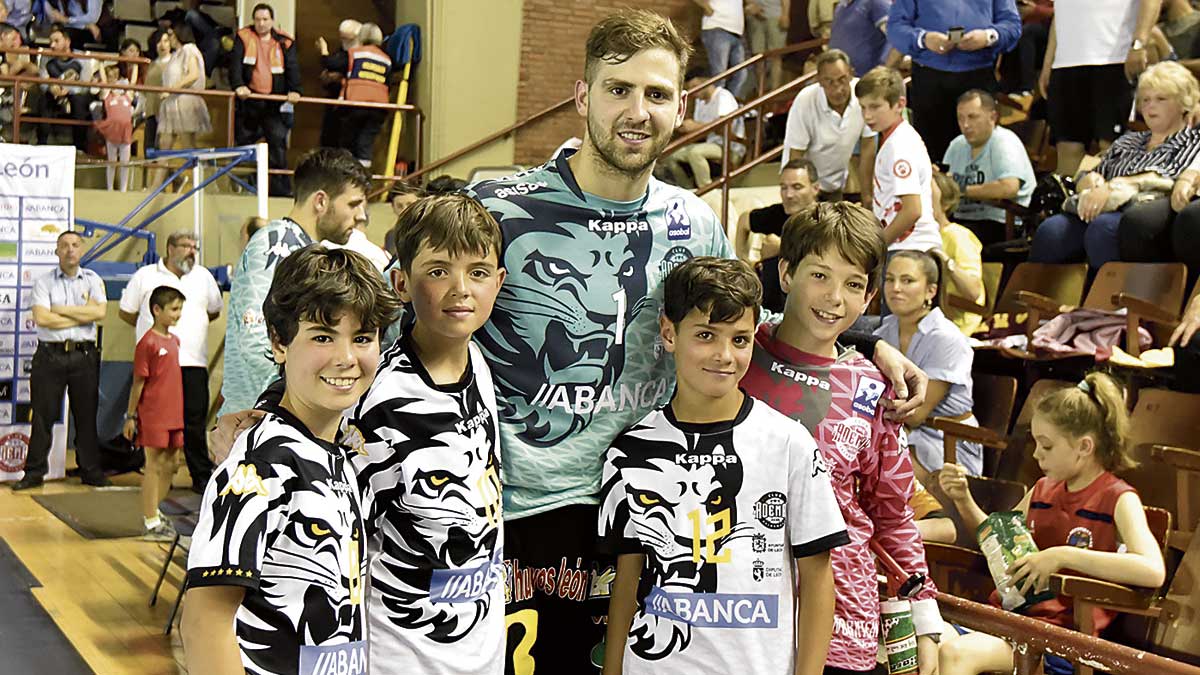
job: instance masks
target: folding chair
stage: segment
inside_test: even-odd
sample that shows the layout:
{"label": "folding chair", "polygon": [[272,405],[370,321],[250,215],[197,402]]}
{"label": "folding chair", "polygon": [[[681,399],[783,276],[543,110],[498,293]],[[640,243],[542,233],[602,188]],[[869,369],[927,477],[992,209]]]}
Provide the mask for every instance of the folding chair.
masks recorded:
{"label": "folding chair", "polygon": [[973,412],[979,427],[971,426],[942,417],[930,418],[928,426],[943,432],[945,457],[951,457],[959,440],[973,441],[981,444],[984,449],[983,476],[995,476],[1001,454],[1007,445],[1007,433],[1016,398],[1017,380],[1013,377],[980,373],[973,373]]}

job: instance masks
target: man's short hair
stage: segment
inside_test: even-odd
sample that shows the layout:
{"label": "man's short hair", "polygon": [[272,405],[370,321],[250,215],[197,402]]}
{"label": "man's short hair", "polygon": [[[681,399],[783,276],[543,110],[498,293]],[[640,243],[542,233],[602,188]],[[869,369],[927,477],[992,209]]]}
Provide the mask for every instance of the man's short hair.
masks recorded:
{"label": "man's short hair", "polygon": [[990,112],[995,112],[997,108],[996,100],[992,94],[982,89],[975,88],[966,91],[958,97],[956,105],[960,105],[975,98],[979,99],[982,108]]}
{"label": "man's short hair", "polygon": [[258,11],[262,10],[266,10],[269,14],[272,19],[276,18],[275,17],[275,13],[273,8],[270,4],[266,3],[257,3],[253,8],[251,15],[252,19]]}
{"label": "man's short hair", "polygon": [[584,79],[590,86],[601,63],[620,64],[642,51],[659,48],[664,49],[675,55],[679,63],[678,84],[682,84],[692,50],[688,42],[682,38],[671,21],[659,14],[647,10],[635,9],[626,9],[603,19],[593,27],[586,43]]}
{"label": "man's short hair", "polygon": [[149,300],[149,305],[152,316],[154,308],[163,309],[168,305],[176,301],[185,301],[185,297],[183,293],[174,287],[166,285],[161,285],[152,290]]}
{"label": "man's short hair", "polygon": [[319,244],[313,244],[294,252],[278,263],[267,297],[263,304],[263,314],[272,344],[288,346],[297,335],[300,321],[307,321],[326,326],[335,326],[346,312],[358,319],[363,331],[382,331],[393,322],[402,303],[368,258],[347,249],[328,249]]}
{"label": "man's short hair", "polygon": [[840,61],[846,64],[849,69],[853,72],[853,66],[847,53],[840,49],[832,48],[819,54],[815,61],[815,65],[818,70],[824,66]]}
{"label": "man's short hair", "polygon": [[703,256],[691,259],[675,268],[664,281],[664,300],[663,311],[668,320],[677,325],[694,309],[708,314],[709,323],[735,322],[747,311],[751,311],[757,325],[762,297],[762,286],[755,272],[742,260]]}
{"label": "man's short hair", "polygon": [[905,90],[903,80],[898,70],[884,66],[877,66],[859,79],[855,88],[855,96],[860,99],[864,97],[871,96],[882,98],[890,105],[895,106],[905,94]]}
{"label": "man's short hair", "polygon": [[378,46],[383,44],[383,32],[379,25],[369,22],[363,24],[359,30],[357,36],[359,43],[363,45],[373,45]]}
{"label": "man's short hair", "polygon": [[1174,61],[1163,61],[1148,68],[1139,76],[1137,87],[1138,94],[1145,90],[1151,90],[1167,96],[1175,100],[1181,107],[1185,114],[1194,108],[1200,95],[1200,88],[1194,75],[1185,67]]}
{"label": "man's short hair", "polygon": [[957,207],[961,198],[961,191],[957,182],[950,176],[942,172],[934,172],[933,179],[937,186],[941,195],[940,200],[940,205],[942,209],[948,216],[953,214]]}
{"label": "man's short hair", "polygon": [[71,236],[78,237],[82,242],[83,236],[79,232],[71,230],[67,230],[59,234],[56,239],[56,245],[61,242],[64,237]]}
{"label": "man's short hair", "polygon": [[65,39],[71,42],[71,35],[67,31],[65,25],[61,23],[53,23],[47,36],[52,36],[55,32],[62,34]]}
{"label": "man's short hair", "polygon": [[425,196],[426,192],[421,186],[410,183],[405,180],[395,180],[392,184],[389,190],[388,197],[389,201],[397,197],[411,194],[420,197]]}
{"label": "man's short hair", "polygon": [[14,32],[19,33],[20,31],[14,26],[6,22],[0,22],[0,37],[7,35]]}
{"label": "man's short hair", "polygon": [[167,242],[168,247],[177,245],[179,241],[187,239],[198,243],[198,237],[192,230],[179,230],[173,232],[168,235]]}
{"label": "man's short hair", "polygon": [[494,252],[499,265],[503,241],[500,227],[492,215],[476,200],[461,194],[427,196],[413,203],[400,215],[394,228],[397,263],[404,272],[409,273],[422,245],[438,251],[445,251],[451,258],[467,254],[475,254],[485,257]]}
{"label": "man's short hair", "polygon": [[794,214],[785,222],[780,249],[780,258],[788,263],[789,270],[794,270],[807,255],[821,255],[834,251],[859,268],[868,278],[868,292],[875,288],[879,269],[885,258],[886,246],[879,223],[871,212],[853,202],[844,201],[833,203],[817,203]]}
{"label": "man's short hair", "polygon": [[318,191],[324,191],[332,198],[338,197],[349,186],[358,187],[367,193],[371,188],[371,179],[368,170],[347,150],[340,148],[317,148],[307,153],[300,161],[295,170],[295,202],[302,202]]}
{"label": "man's short hair", "polygon": [[459,192],[469,184],[466,180],[448,174],[444,174],[434,178],[427,183],[424,189],[425,193],[431,195],[436,195],[453,194]]}
{"label": "man's short hair", "polygon": [[781,173],[785,170],[801,170],[807,175],[811,184],[816,185],[818,182],[818,174],[814,163],[805,158],[797,158],[789,160],[782,168]]}

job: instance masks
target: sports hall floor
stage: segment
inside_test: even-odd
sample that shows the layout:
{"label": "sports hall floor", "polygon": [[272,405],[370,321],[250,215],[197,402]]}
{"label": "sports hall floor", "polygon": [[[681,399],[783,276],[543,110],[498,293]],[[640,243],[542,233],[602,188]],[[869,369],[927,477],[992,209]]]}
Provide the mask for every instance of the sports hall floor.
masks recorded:
{"label": "sports hall floor", "polygon": [[[183,577],[180,565],[172,565],[154,608],[148,606],[150,593],[166,554],[167,544],[149,543],[135,539],[85,539],[32,499],[33,495],[92,490],[72,480],[48,482],[43,488],[14,494],[6,484],[0,484],[0,536],[40,586],[32,588],[32,595],[85,663],[98,675],[160,675],[184,673],[182,644],[177,629],[168,637],[161,633]],[[26,617],[12,616],[13,612],[0,612],[0,639],[6,653],[26,643],[28,652],[37,649],[69,649],[60,637],[40,636],[45,642],[30,637]],[[19,671],[31,675],[75,675],[86,670],[63,671],[63,665],[47,665]],[[114,486],[130,487],[140,485],[140,474],[132,473],[113,477]],[[15,672],[12,656],[6,655],[0,672]],[[185,467],[174,483],[180,487],[189,485]],[[0,574],[13,577],[12,565],[2,565]],[[66,466],[74,466],[74,459],[68,455]],[[0,578],[0,587],[13,580]]]}

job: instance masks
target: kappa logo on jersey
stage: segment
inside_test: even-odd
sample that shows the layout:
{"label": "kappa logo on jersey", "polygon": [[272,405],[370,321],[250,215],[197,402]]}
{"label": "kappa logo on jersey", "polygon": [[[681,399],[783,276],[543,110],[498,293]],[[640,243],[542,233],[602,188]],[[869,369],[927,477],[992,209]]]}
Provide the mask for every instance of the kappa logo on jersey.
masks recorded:
{"label": "kappa logo on jersey", "polygon": [[663,618],[678,621],[694,627],[731,628],[747,629],[760,628],[775,628],[778,624],[778,598],[772,595],[712,593],[677,593],[665,591],[655,586],[646,597],[646,613]]}
{"label": "kappa logo on jersey", "polygon": [[766,527],[773,530],[783,528],[786,522],[786,510],[787,498],[782,492],[772,491],[761,496],[754,506],[754,517]]}
{"label": "kappa logo on jersey", "polygon": [[248,464],[241,464],[236,469],[225,488],[218,495],[223,496],[231,493],[240,496],[247,494],[256,494],[263,497],[268,497],[268,492],[262,479],[258,474],[254,465]]}
{"label": "kappa logo on jersey", "polygon": [[524,196],[548,187],[548,183],[541,181],[531,183],[518,183],[507,187],[497,188],[494,193],[496,197],[503,199],[516,196]]}
{"label": "kappa logo on jersey", "polygon": [[885,388],[884,382],[870,378],[864,377],[859,379],[852,404],[854,410],[869,417],[875,416],[880,398]]}
{"label": "kappa logo on jersey", "polygon": [[674,199],[669,201],[666,210],[668,240],[677,241],[691,239],[691,223],[683,199]]}
{"label": "kappa logo on jersey", "polygon": [[861,417],[846,417],[831,428],[831,438],[834,448],[839,455],[848,462],[852,461],[869,445],[871,434],[871,424]]}
{"label": "kappa logo on jersey", "polygon": [[908,178],[912,173],[912,168],[909,162],[903,159],[897,159],[893,166],[893,174],[898,178]]}
{"label": "kappa logo on jersey", "polygon": [[737,464],[740,458],[735,454],[726,454],[724,448],[719,445],[713,449],[712,454],[698,454],[676,453],[674,458],[676,464],[680,464],[693,466]]}
{"label": "kappa logo on jersey", "polygon": [[769,369],[771,373],[781,375],[798,383],[807,385],[827,391],[831,390],[828,381],[822,380],[813,375],[789,367],[777,361],[772,361],[771,365]]}
{"label": "kappa logo on jersey", "polygon": [[618,234],[646,232],[650,231],[650,223],[646,220],[612,221],[597,219],[589,219],[588,224],[588,231]]}
{"label": "kappa logo on jersey", "polygon": [[490,412],[485,409],[480,411],[469,419],[465,419],[455,424],[455,430],[461,435],[467,436],[476,429],[482,426],[490,420]]}

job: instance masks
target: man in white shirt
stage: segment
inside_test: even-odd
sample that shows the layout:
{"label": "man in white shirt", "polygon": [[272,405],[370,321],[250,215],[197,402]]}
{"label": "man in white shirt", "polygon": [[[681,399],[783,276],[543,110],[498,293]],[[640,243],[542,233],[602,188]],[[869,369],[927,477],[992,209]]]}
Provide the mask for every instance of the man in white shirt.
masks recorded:
{"label": "man in white shirt", "polygon": [[169,330],[180,338],[179,358],[184,388],[184,450],[193,490],[201,494],[214,468],[209,456],[205,429],[209,405],[209,392],[207,334],[210,322],[220,315],[223,305],[222,295],[212,275],[206,267],[196,265],[197,238],[191,231],[179,231],[168,235],[165,257],[153,265],[143,266],[133,275],[122,294],[119,306],[119,317],[135,329],[135,344],[154,323],[148,301],[154,289],[164,285],[176,288],[185,295],[185,300],[179,322]]}
{"label": "man in white shirt", "polygon": [[[692,182],[684,168],[690,167],[696,188],[705,186],[712,181],[709,160],[722,160],[724,144],[723,134],[715,130],[701,143],[693,143],[680,148],[663,160],[662,170],[677,186],[686,187]],[[694,104],[692,116],[684,121],[678,129],[678,134],[683,135],[690,133],[738,109],[739,105],[735,97],[727,90],[715,83],[700,89],[694,89],[708,79],[704,73],[693,73],[685,80],[685,88]],[[739,162],[745,151],[744,144],[731,141],[731,164]],[[731,124],[731,133],[733,137],[745,138],[744,121],[739,118]]]}
{"label": "man in white shirt", "polygon": [[[746,60],[745,47],[742,40],[745,27],[743,0],[692,0],[702,9],[701,39],[707,54],[712,75],[717,75],[741,63]],[[716,84],[735,94],[740,94],[748,74],[747,69],[742,69]]]}
{"label": "man in white shirt", "polygon": [[362,222],[352,230],[346,244],[340,245],[326,239],[320,243],[327,248],[346,248],[364,256],[383,274],[391,260],[391,255],[383,248],[377,245],[369,239],[366,233],[367,222]]}
{"label": "man in white shirt", "polygon": [[847,53],[837,49],[829,49],[817,58],[817,85],[810,85],[798,93],[788,113],[782,162],[785,166],[792,159],[805,158],[811,160],[817,169],[820,201],[841,201],[851,168],[857,172],[865,203],[869,203],[870,174],[876,145],[872,142],[862,143],[862,151],[856,159],[855,152],[861,138],[869,138],[875,135],[864,123],[860,105],[853,93],[856,81]]}

